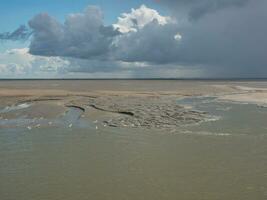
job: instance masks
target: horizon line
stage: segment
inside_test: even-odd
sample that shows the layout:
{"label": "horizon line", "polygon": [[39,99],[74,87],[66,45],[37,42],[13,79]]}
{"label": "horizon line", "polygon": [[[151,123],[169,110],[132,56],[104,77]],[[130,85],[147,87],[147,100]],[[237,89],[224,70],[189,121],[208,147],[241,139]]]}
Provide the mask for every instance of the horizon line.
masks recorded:
{"label": "horizon line", "polygon": [[250,77],[242,78],[238,77],[235,77],[231,78],[0,78],[0,81],[15,81],[40,80],[48,81],[49,80],[186,80],[192,80],[190,81],[197,80],[204,80],[202,81],[208,80],[206,81],[211,80],[216,81],[216,80],[220,81],[221,80],[233,81],[244,80],[262,80],[267,81],[267,77],[265,78],[254,78]]}

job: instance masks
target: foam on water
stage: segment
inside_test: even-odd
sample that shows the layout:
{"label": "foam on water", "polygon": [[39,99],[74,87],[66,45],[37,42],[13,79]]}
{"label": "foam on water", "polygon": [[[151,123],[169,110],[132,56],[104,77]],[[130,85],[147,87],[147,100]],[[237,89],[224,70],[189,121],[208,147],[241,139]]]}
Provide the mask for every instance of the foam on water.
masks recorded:
{"label": "foam on water", "polygon": [[267,113],[267,109],[253,104],[239,104],[235,102],[223,102],[214,97],[209,96],[205,97],[196,96],[192,97],[180,99],[176,102],[179,104],[190,107],[197,110],[206,112],[211,116],[203,122],[196,125],[187,127],[189,130],[196,133],[196,134],[205,132],[212,133],[215,135],[225,132],[232,134],[245,135],[259,135],[266,134],[266,130],[267,126],[266,123]]}
{"label": "foam on water", "polygon": [[10,106],[6,106],[4,109],[0,110],[0,113],[7,113],[13,111],[24,109],[28,108],[32,105],[27,103],[23,103],[21,104]]}
{"label": "foam on water", "polygon": [[229,136],[233,135],[229,133],[219,133],[219,132],[217,133],[205,131],[201,131],[197,132],[193,131],[187,131],[189,130],[185,131],[182,133],[189,134],[194,134],[206,136]]}
{"label": "foam on water", "polygon": [[[49,127],[68,127],[70,128],[74,126],[77,127],[90,127],[90,122],[84,122],[86,121],[81,119],[81,114],[82,116],[83,112],[81,109],[74,107],[68,107],[68,109],[64,114],[64,115],[57,117],[59,118],[51,119],[46,119],[43,117],[31,119],[26,116],[20,116],[13,119],[8,119],[0,118],[0,126],[5,128],[18,127],[16,128],[24,127],[31,131],[32,128]],[[30,104],[19,104],[19,105],[11,107],[7,107],[3,109],[1,113],[7,113],[13,111],[15,111],[21,109],[25,109],[31,106]]]}

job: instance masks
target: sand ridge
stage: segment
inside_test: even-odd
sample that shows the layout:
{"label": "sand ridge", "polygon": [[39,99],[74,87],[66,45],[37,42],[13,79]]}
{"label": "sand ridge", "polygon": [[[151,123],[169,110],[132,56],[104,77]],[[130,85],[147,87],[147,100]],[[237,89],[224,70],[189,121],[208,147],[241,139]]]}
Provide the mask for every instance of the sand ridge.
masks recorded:
{"label": "sand ridge", "polygon": [[[0,91],[0,103],[1,107],[18,105],[24,103],[29,103],[33,105],[29,108],[20,110],[21,115],[29,117],[34,117],[55,118],[66,111],[68,107],[75,107],[79,108],[84,112],[83,117],[89,120],[100,121],[102,125],[114,127],[169,128],[176,128],[184,125],[202,122],[207,120],[210,116],[206,113],[188,108],[177,104],[177,99],[182,97],[195,96],[215,96],[222,101],[231,101],[245,103],[267,104],[267,87],[254,87],[246,83],[220,83],[216,82],[212,83],[202,82],[172,82],[176,86],[171,86],[163,81],[166,87],[155,85],[155,88],[151,89],[150,82],[141,89],[128,87],[129,90],[125,90],[125,84],[118,84],[115,80],[113,89],[109,84],[109,90],[104,86],[100,89],[96,90],[92,89],[92,83],[98,88],[99,81],[92,82],[88,82],[88,89],[85,88],[86,84],[82,81],[82,88],[75,82],[76,89],[68,84],[53,88],[48,80],[37,90],[36,86],[29,87],[30,83],[28,82],[22,84],[16,89],[13,82],[10,83],[12,87],[6,83],[4,88],[1,84]],[[1,114],[1,118],[9,119],[17,116],[18,113]],[[134,82],[135,85],[139,83]]]}

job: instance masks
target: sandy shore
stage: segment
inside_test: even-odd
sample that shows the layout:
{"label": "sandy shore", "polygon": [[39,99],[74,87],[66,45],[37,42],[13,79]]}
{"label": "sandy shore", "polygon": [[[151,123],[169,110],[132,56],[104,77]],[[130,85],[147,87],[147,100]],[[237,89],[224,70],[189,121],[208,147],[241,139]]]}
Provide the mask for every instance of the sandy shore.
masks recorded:
{"label": "sandy shore", "polygon": [[230,101],[234,102],[256,104],[260,106],[267,106],[267,88],[260,88],[251,87],[235,86],[235,87],[238,91],[238,92],[231,94],[224,95],[220,95],[218,99],[221,100]]}
{"label": "sandy shore", "polygon": [[263,82],[237,82],[185,81],[103,81],[98,81],[14,81],[1,81],[0,90],[0,105],[3,109],[8,106],[14,106],[26,103],[32,105],[28,108],[0,114],[0,118],[8,120],[20,116],[25,116],[29,118],[47,118],[52,119],[64,114],[69,106],[74,106],[82,110],[84,118],[91,121],[98,120],[103,126],[121,127],[164,128],[176,128],[184,125],[206,121],[209,117],[208,113],[191,110],[177,104],[177,99],[190,96],[217,96],[218,100],[239,102],[246,103],[254,103],[262,105],[267,104],[267,83]]}

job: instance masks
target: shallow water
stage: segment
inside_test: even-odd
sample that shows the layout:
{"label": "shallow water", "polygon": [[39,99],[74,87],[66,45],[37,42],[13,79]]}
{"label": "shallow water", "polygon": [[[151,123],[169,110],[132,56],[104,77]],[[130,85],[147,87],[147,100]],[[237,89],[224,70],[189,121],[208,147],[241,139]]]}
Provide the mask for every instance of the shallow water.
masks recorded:
{"label": "shallow water", "polygon": [[192,127],[188,127],[188,130],[190,130],[194,133],[202,133],[219,134],[219,133],[227,135],[233,134],[234,135],[267,135],[267,108],[258,106],[253,104],[242,104],[227,102],[217,101],[216,97],[192,97],[178,100],[177,103],[187,106],[191,106],[194,109],[208,112],[212,116],[214,120],[211,120]]}
{"label": "shallow water", "polygon": [[54,200],[62,199],[67,200],[108,200],[112,199],[121,200],[127,199],[132,200],[194,200],[198,199],[209,200],[223,200],[227,199],[242,200],[267,200],[267,134],[265,122],[267,115],[267,110],[253,105],[243,105],[221,102],[217,102],[215,98],[195,98],[178,100],[178,102],[209,113],[214,116],[219,116],[220,120],[207,122],[194,126],[189,126],[175,134],[169,131],[133,129],[106,128],[101,126],[96,131],[95,127],[97,124],[85,126],[81,117],[82,112],[72,108],[63,116],[52,123],[58,122],[58,126],[36,128],[29,130],[25,128],[12,128],[0,129],[0,200],[41,200],[45,199]]}
{"label": "shallow water", "polygon": [[0,107],[0,114],[7,113],[13,111],[15,111],[25,109],[30,107],[31,105],[32,104],[22,103],[24,104],[20,104],[11,106],[7,106],[3,108]]}
{"label": "shallow water", "polygon": [[[16,118],[11,119],[7,119],[1,118],[0,121],[0,127],[4,129],[15,128],[25,128],[29,129],[36,128],[51,126],[56,127],[68,127],[70,128],[74,126],[77,127],[81,127],[86,128],[92,126],[92,125],[93,124],[88,121],[81,119],[83,112],[82,110],[76,107],[68,107],[67,111],[60,116],[54,119],[46,119],[42,117],[38,118],[29,118],[23,114],[21,115],[16,116]],[[30,109],[31,104],[21,104],[21,105],[9,107],[5,107],[2,111],[0,109],[0,113],[5,113],[13,112],[17,110],[25,109],[29,108]],[[20,106],[22,105],[28,105],[26,106]]]}
{"label": "shallow water", "polygon": [[267,141],[266,137],[245,136],[227,137],[207,136],[180,134],[163,134],[155,132],[148,132],[133,130],[112,130],[77,129],[51,128],[47,129],[17,131],[11,130],[6,131],[0,130],[0,189],[1,199],[39,200],[46,199],[63,199],[70,200],[77,199],[81,200],[94,199],[183,199],[187,200],[204,199],[238,199],[243,200],[250,199],[264,200],[267,196],[267,154],[266,147]]}

